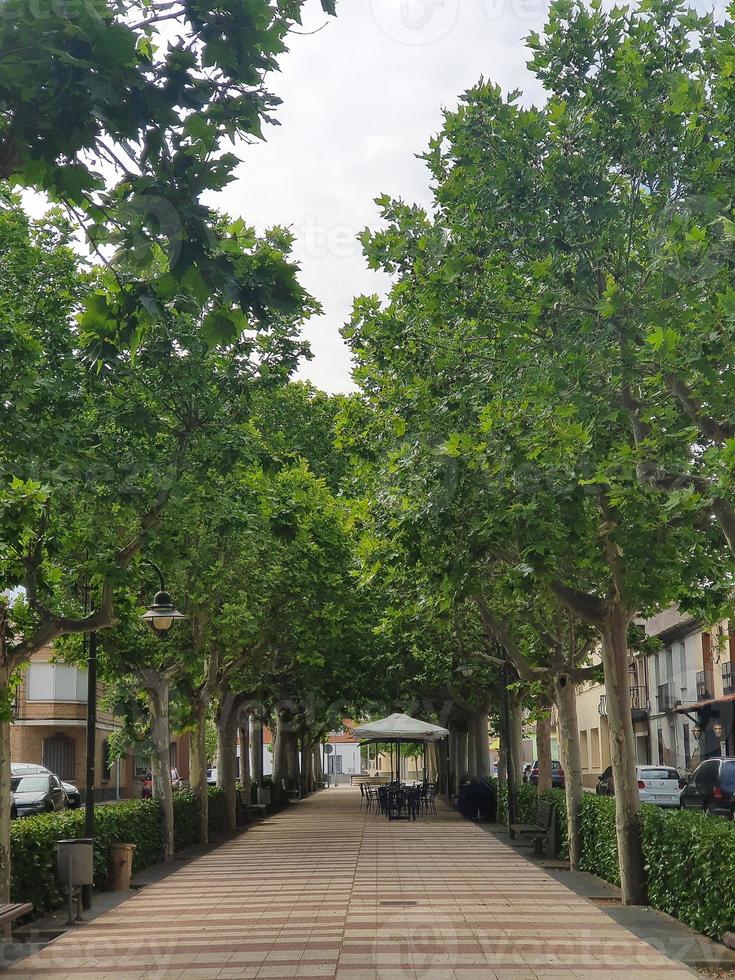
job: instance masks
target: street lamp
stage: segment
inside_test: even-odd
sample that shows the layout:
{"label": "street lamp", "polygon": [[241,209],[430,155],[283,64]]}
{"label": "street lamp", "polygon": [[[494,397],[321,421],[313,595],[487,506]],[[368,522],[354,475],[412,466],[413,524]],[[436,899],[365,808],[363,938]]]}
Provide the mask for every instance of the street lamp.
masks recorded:
{"label": "street lamp", "polygon": [[461,673],[463,676],[468,677],[473,675],[475,669],[473,663],[465,663],[456,667],[456,672]]}
{"label": "street lamp", "polygon": [[702,728],[699,724],[695,724],[693,728],[693,732],[694,736],[697,741],[701,738],[702,732]]}
{"label": "street lamp", "polygon": [[713,724],[713,732],[716,738],[719,740],[722,738],[723,732],[723,725],[718,721]]}
{"label": "street lamp", "polygon": [[141,618],[160,638],[165,638],[174,621],[186,620],[188,617],[180,612],[173,606],[170,595],[165,589],[163,575],[159,566],[149,559],[144,559],[145,563],[150,565],[158,572],[160,587],[159,591],[155,594],[153,604],[146,609]]}

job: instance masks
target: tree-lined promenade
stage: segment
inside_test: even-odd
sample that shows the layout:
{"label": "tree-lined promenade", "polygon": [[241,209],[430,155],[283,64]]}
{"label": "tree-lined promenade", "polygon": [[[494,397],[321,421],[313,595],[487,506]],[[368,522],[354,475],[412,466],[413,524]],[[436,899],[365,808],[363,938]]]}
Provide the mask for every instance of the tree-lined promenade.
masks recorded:
{"label": "tree-lined promenade", "polygon": [[[190,731],[201,840],[207,839],[206,730],[215,723],[229,827],[235,827],[235,778],[233,748],[252,711],[274,730],[274,788],[309,790],[319,778],[314,748],[341,717],[371,717],[400,706],[448,725],[457,749],[440,774],[448,793],[464,778],[489,776],[488,725],[503,732],[506,764],[518,783],[523,712],[538,719],[541,792],[550,786],[549,708],[558,706],[566,782],[570,861],[579,864],[580,757],[574,684],[605,675],[621,882],[626,903],[646,898],[627,669],[644,640],[634,621],[674,603],[711,623],[730,616],[735,548],[733,187],[733,25],[664,0],[629,9],[556,1],[543,34],[530,37],[530,70],[546,92],[538,107],[483,81],[465,94],[424,153],[434,198],[431,212],[380,196],[380,228],[361,235],[367,263],[392,277],[388,297],[358,297],[344,335],[355,358],[356,394],[330,397],[292,378],[309,351],[301,329],[320,307],[300,284],[289,231],[276,227],[262,233],[210,206],[239,163],[228,142],[244,146],[278,110],[265,85],[298,19],[300,3],[82,5],[71,13],[11,0],[0,23],[0,469],[0,685],[4,705],[0,727],[0,902],[9,896],[9,722],[18,669],[49,643],[65,660],[80,661],[84,633],[98,634],[100,672],[126,725],[118,746],[137,745],[150,752],[154,795],[162,800],[165,854],[174,849],[169,749],[172,729]],[[164,569],[167,590],[184,616],[162,642],[141,620],[158,582],[150,561]],[[17,187],[45,193],[50,207],[43,220],[29,219]]]}

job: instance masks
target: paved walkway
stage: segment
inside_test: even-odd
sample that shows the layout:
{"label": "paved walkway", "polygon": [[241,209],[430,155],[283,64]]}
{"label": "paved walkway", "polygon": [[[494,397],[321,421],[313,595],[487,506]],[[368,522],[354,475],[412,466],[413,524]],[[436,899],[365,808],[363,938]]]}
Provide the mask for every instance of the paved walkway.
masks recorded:
{"label": "paved walkway", "polygon": [[76,931],[66,934],[1,977],[101,978],[168,977],[208,978],[335,977],[345,980],[404,978],[517,978],[572,978],[669,980],[692,975],[498,840],[446,809],[409,825],[359,811],[359,792],[341,789],[322,792],[251,829],[221,847],[197,859]]}

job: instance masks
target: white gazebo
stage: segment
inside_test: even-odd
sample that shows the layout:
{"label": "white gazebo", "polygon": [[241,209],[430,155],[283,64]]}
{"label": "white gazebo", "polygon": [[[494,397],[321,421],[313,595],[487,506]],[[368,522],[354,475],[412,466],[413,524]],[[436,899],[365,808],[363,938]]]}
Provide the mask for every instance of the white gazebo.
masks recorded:
{"label": "white gazebo", "polygon": [[384,742],[394,743],[396,747],[396,774],[400,783],[400,744],[405,743],[431,743],[441,741],[449,735],[448,730],[440,726],[400,713],[394,713],[382,719],[357,726],[353,730],[357,738],[364,744],[372,744]]}

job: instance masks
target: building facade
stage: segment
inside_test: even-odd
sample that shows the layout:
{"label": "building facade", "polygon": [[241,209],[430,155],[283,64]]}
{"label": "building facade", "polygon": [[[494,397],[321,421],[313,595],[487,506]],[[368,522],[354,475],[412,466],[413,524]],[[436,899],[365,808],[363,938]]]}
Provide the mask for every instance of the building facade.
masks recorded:
{"label": "building facade", "polygon": [[[11,762],[42,764],[64,780],[74,783],[83,792],[85,782],[86,747],[87,673],[85,669],[54,661],[52,648],[48,648],[35,654],[24,668],[14,701],[10,738]],[[149,767],[148,759],[130,752],[113,764],[109,763],[108,738],[121,724],[113,714],[98,708],[95,742],[95,798],[99,801],[140,796],[143,779]],[[172,765],[176,765],[183,780],[189,778],[188,735],[172,741]],[[104,689],[103,684],[97,684],[97,700],[100,705]]]}
{"label": "building facade", "polygon": [[[654,640],[654,649],[646,654],[631,655],[629,666],[630,707],[636,741],[636,763],[673,766],[683,774],[688,773],[704,758],[735,753],[735,637],[726,621],[705,629],[700,622],[672,608],[641,623],[648,637]],[[600,773],[610,765],[609,730],[607,722],[607,698],[604,685],[587,683],[577,687],[577,710],[584,786],[593,789]]]}

